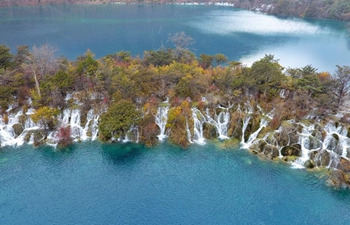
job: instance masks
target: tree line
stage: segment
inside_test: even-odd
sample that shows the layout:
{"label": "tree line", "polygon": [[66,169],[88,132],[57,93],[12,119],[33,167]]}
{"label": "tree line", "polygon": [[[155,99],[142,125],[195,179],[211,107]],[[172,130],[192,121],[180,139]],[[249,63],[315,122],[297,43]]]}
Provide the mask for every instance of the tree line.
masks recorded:
{"label": "tree line", "polygon": [[17,1],[9,0],[2,0],[0,3],[0,7],[24,5],[37,5],[60,4],[102,4],[118,2],[129,4],[162,4],[185,3],[194,2],[211,4],[217,2],[226,2],[234,4],[235,7],[251,10],[257,10],[271,14],[292,16],[301,17],[306,17],[325,18],[350,21],[350,1],[346,0],[227,0],[223,1],[219,0],[190,0],[192,1],[184,0],[15,0]]}

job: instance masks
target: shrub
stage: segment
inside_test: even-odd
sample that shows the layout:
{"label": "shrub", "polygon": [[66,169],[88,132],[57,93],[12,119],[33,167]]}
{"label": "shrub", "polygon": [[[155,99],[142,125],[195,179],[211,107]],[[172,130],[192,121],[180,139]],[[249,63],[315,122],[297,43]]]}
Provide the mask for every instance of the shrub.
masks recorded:
{"label": "shrub", "polygon": [[71,144],[72,143],[71,132],[70,126],[66,126],[68,127],[60,127],[58,133],[57,132],[58,146],[61,147],[65,147]]}

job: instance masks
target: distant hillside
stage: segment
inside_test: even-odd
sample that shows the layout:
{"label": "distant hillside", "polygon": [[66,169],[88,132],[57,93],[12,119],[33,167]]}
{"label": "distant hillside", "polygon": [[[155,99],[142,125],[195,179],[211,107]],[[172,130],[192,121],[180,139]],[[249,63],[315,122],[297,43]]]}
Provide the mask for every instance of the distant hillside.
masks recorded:
{"label": "distant hillside", "polygon": [[235,7],[252,10],[262,11],[270,14],[287,15],[301,17],[308,17],[325,18],[350,21],[350,0],[0,0],[0,7],[8,6],[25,5],[57,4],[67,3],[72,4],[100,4],[117,2],[128,3],[154,4],[175,3],[191,3],[189,2],[205,3],[224,2],[233,3]]}

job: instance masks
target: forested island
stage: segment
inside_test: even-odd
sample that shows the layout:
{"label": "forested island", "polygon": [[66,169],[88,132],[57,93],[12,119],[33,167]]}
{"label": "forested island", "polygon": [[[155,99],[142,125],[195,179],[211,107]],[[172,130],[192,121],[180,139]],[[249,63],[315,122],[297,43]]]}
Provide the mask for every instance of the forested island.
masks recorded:
{"label": "forested island", "polygon": [[200,0],[196,1],[178,0],[0,0],[0,7],[26,5],[34,5],[57,4],[217,4],[234,6],[234,7],[251,10],[277,15],[293,16],[298,17],[303,17],[326,18],[346,21],[350,21],[350,2],[347,0],[227,0],[223,1],[219,0]]}
{"label": "forested island", "polygon": [[240,145],[253,153],[269,159],[286,161],[297,167],[316,168],[330,168],[328,183],[336,187],[350,187],[350,116],[347,105],[350,92],[350,67],[345,65],[337,66],[334,73],[319,71],[310,65],[300,68],[285,68],[270,54],[253,63],[251,68],[235,61],[229,61],[225,55],[218,53],[214,55],[201,54],[197,57],[189,48],[193,42],[192,38],[181,32],[169,35],[169,40],[175,47],[145,51],[142,57],[132,57],[130,52],[122,51],[97,59],[90,50],[73,61],[55,55],[56,50],[48,45],[30,47],[19,46],[16,54],[12,55],[8,46],[0,45],[0,133],[2,146],[28,143],[36,145],[47,144],[54,145],[61,149],[75,141],[94,140],[98,138],[103,141],[113,142],[120,141],[132,141],[149,146],[155,145],[167,138],[171,142],[185,149],[192,143],[203,144],[210,139],[220,139],[223,146]]}

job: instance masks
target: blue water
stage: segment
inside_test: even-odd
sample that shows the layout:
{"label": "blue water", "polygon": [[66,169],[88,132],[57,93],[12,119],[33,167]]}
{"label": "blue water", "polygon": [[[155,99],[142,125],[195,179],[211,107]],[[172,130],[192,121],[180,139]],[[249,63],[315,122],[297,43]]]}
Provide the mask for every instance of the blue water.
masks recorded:
{"label": "blue water", "polygon": [[16,148],[5,148],[0,153],[0,224],[12,225],[17,224],[37,225],[42,224],[165,224],[349,224],[350,193],[346,191],[336,191],[326,186],[320,175],[302,170],[294,170],[285,164],[262,161],[244,150],[236,149],[222,149],[211,143],[204,146],[193,145],[190,149],[185,151],[165,143],[150,150],[135,144],[104,144],[87,142],[78,144],[63,152],[48,147],[34,148],[27,146]]}
{"label": "blue water", "polygon": [[[47,147],[35,148],[28,146],[0,149],[0,225],[25,224],[32,225],[51,224],[239,224],[349,224],[350,191],[337,191],[325,186],[325,178],[320,174],[291,169],[287,164],[265,162],[243,150],[237,149],[223,150],[213,144],[202,146],[193,145],[189,150],[185,151],[165,143],[150,150],[134,144],[114,145],[87,142],[75,145],[63,152]],[[168,33],[184,31],[196,40],[191,50],[198,54],[202,53],[213,54],[221,51],[232,60],[240,60],[248,64],[265,54],[275,54],[276,58],[280,58],[283,65],[292,67],[312,64],[320,70],[333,71],[336,64],[350,65],[350,43],[345,23],[326,20],[304,20],[293,18],[282,18],[224,7],[154,5],[150,6],[123,6],[109,5],[85,6],[62,5],[54,6],[0,8],[0,43],[15,49],[17,45],[39,45],[48,43],[58,48],[60,54],[72,59],[82,54],[89,48],[99,57],[122,50],[131,51],[133,55],[142,55],[144,50],[157,49],[161,46],[172,46],[167,41]]]}
{"label": "blue water", "polygon": [[131,52],[134,56],[138,55],[142,56],[145,50],[158,49],[162,46],[173,47],[168,41],[168,34],[183,31],[194,39],[195,43],[191,48],[197,55],[204,53],[209,54],[222,53],[228,56],[230,60],[238,60],[248,65],[267,54],[274,54],[284,67],[301,67],[310,64],[322,71],[334,71],[337,65],[350,65],[350,42],[349,33],[344,22],[325,20],[288,18],[271,16],[259,13],[240,10],[230,7],[208,6],[145,5],[59,5],[54,6],[12,7],[0,9],[0,43],[10,46],[14,51],[18,45],[34,45],[51,44],[59,49],[59,53],[71,59],[75,58],[90,49],[99,57],[123,50]]}

